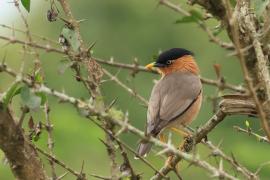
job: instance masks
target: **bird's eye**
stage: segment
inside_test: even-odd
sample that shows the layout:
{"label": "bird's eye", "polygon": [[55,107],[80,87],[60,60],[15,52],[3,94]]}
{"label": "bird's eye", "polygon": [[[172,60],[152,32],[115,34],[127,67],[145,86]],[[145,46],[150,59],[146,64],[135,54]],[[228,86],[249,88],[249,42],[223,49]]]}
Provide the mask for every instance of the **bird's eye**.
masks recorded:
{"label": "bird's eye", "polygon": [[165,63],[168,65],[172,64],[173,62],[173,60],[169,60]]}

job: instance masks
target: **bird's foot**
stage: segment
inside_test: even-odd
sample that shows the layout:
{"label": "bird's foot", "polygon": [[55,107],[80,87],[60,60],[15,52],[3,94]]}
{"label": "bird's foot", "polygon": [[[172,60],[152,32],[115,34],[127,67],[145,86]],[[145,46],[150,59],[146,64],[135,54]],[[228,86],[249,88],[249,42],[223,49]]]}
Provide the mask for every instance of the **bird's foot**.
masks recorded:
{"label": "bird's foot", "polygon": [[175,167],[172,165],[172,161],[174,156],[172,155],[170,155],[167,159],[165,163],[166,166],[172,169]]}
{"label": "bird's foot", "polygon": [[172,155],[170,155],[167,159],[165,163],[165,166],[169,167],[171,169],[178,169],[179,165],[177,163],[176,165],[174,164],[173,163],[174,156]]}

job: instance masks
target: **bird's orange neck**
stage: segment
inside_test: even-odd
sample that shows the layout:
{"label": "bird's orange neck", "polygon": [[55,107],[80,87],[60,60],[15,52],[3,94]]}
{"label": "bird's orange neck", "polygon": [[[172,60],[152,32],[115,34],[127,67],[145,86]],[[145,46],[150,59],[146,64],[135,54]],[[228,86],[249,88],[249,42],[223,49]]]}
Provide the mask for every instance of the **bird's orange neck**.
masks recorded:
{"label": "bird's orange neck", "polygon": [[163,77],[164,76],[171,73],[176,72],[182,71],[183,72],[190,72],[197,75],[199,74],[199,70],[198,66],[192,56],[188,55],[186,55],[176,60],[171,66],[162,68],[158,68]]}

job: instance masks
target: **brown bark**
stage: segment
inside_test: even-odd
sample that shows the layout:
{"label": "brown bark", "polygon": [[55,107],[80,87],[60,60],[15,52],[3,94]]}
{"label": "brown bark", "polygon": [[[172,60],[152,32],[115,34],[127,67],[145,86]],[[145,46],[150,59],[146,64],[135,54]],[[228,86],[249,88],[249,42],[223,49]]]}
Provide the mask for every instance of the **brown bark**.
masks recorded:
{"label": "brown bark", "polygon": [[269,67],[267,54],[264,54],[263,50],[268,48],[263,46],[268,43],[264,42],[264,43],[259,42],[262,41],[258,36],[263,28],[259,25],[258,20],[254,13],[250,11],[250,0],[238,0],[234,9],[231,7],[236,13],[228,21],[228,14],[229,10],[226,6],[222,0],[188,0],[192,4],[198,4],[203,7],[208,11],[215,17],[221,21],[226,28],[229,37],[235,45],[232,27],[230,23],[232,23],[237,26],[237,39],[239,39],[239,48],[244,49],[243,56],[248,73],[248,74],[252,81],[253,87],[261,104],[265,114],[265,116],[259,118],[263,121],[261,123],[266,135],[270,140],[270,114],[267,110],[270,109],[270,88],[269,84],[270,80],[269,71],[268,69]]}
{"label": "brown bark", "polygon": [[14,119],[10,113],[9,109],[4,109],[3,105],[4,104],[0,103],[0,146],[9,162],[9,164],[14,175],[17,179],[24,180],[42,180],[46,179],[45,173],[41,162],[36,151],[29,141],[25,138],[21,127],[17,126]]}

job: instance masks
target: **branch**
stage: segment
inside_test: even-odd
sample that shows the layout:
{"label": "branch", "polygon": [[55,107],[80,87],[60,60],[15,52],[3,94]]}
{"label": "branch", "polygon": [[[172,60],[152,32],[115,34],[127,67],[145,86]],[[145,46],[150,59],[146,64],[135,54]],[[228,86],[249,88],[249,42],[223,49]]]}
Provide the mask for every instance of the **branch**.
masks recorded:
{"label": "branch", "polygon": [[103,72],[112,80],[124,89],[133,96],[140,100],[143,104],[143,105],[148,106],[148,101],[143,97],[139,94],[127,86],[122,82],[115,76],[110,73],[110,72],[105,69],[103,69]]}
{"label": "branch", "polygon": [[74,170],[68,166],[63,162],[62,161],[57,159],[48,153],[36,146],[32,145],[33,147],[34,148],[40,153],[47,157],[50,161],[52,161],[60,166],[65,169],[72,174],[77,177],[77,180],[86,180],[85,174],[84,173],[80,173]]}
{"label": "branch", "polygon": [[[199,26],[203,30],[207,33],[208,37],[210,40],[210,41],[215,43],[221,47],[226,49],[233,50],[234,50],[234,45],[232,43],[228,43],[224,42],[215,36],[211,31],[206,25],[203,21],[197,20],[196,22]],[[187,16],[191,16],[191,14],[189,12],[174,4],[168,0],[159,0],[159,4],[163,5],[183,15]]]}
{"label": "branch", "polygon": [[203,143],[212,150],[212,155],[215,156],[219,156],[221,157],[232,165],[235,170],[245,176],[245,178],[254,180],[259,178],[257,176],[255,173],[251,172],[246,168],[238,162],[236,160],[233,155],[230,157],[228,156],[217,147],[210,142],[212,141],[207,141]]}
{"label": "branch", "polygon": [[[85,102],[79,99],[69,96],[65,94],[49,88],[43,85],[35,85],[33,88],[30,80],[26,78],[22,78],[23,82],[25,83],[30,87],[37,92],[43,92],[49,95],[54,96],[58,98],[63,102],[67,102],[71,104],[79,110],[83,110],[84,111],[82,115],[90,119],[90,120],[95,116],[104,121],[109,122],[113,124],[121,127],[125,126],[124,128],[141,138],[146,139],[150,142],[154,143],[155,145],[163,148],[177,156],[172,163],[176,164],[181,158],[195,165],[204,169],[216,177],[224,177],[232,180],[236,180],[236,178],[227,173],[223,169],[219,169],[214,167],[208,163],[198,158],[183,151],[180,151],[176,148],[170,144],[164,143],[153,137],[145,137],[145,133],[139,130],[128,123],[124,124],[122,120],[116,119],[112,117],[107,113],[103,111],[100,111],[91,104]],[[193,137],[195,142],[198,143],[219,123],[226,117],[225,113],[221,110],[219,110],[205,125],[198,129],[197,133]],[[14,73],[10,68],[5,68],[4,71],[13,76],[16,77],[16,73]],[[164,176],[171,170],[167,167],[160,171]],[[183,144],[190,147],[190,140],[188,143],[187,141]],[[163,178],[158,174],[156,175],[160,178]]]}
{"label": "branch", "polygon": [[[47,144],[49,151],[50,155],[53,155],[54,142],[53,137],[53,126],[50,119],[49,112],[50,114],[50,109],[47,101],[45,104],[44,111],[46,122],[46,129],[48,133],[48,137]],[[56,180],[57,179],[57,175],[56,174],[54,162],[51,160],[49,160],[51,168],[52,180]]]}
{"label": "branch", "polygon": [[9,162],[12,171],[16,179],[33,179],[44,180],[46,179],[46,175],[44,171],[42,163],[37,154],[36,150],[32,147],[30,142],[26,139],[20,126],[16,125],[15,121],[11,114],[9,109],[5,109],[2,103],[0,101],[0,147],[3,151]]}
{"label": "branch", "polygon": [[[136,64],[128,64],[110,61],[99,58],[93,57],[90,58],[101,64],[108,65],[109,65],[113,67],[119,67],[125,69],[131,70],[133,72],[142,72],[153,73],[157,74],[157,72],[155,71],[150,71],[148,70],[143,66]],[[12,44],[16,43],[19,44],[25,44],[29,46],[34,47],[39,49],[44,50],[47,52],[52,52],[67,55],[67,52],[63,51],[63,50],[51,47],[49,44],[45,45],[38,44],[30,42],[19,40],[14,37],[10,37],[2,36],[0,34],[0,39],[7,41]],[[233,85],[228,83],[222,83],[222,85],[219,81],[201,77],[202,84],[203,83],[208,85],[217,86],[221,86],[225,89],[228,89],[233,91],[242,93],[246,92],[246,89],[240,86]]]}
{"label": "branch", "polygon": [[[255,103],[258,114],[259,114],[261,125],[269,139],[270,137],[270,128],[268,124],[267,118],[256,92],[246,64],[245,56],[241,50],[241,47],[239,39],[239,31],[238,27],[232,14],[233,14],[231,9],[230,2],[227,1],[229,0],[226,0],[225,5],[226,3],[227,13],[227,17],[228,21],[231,20],[229,24],[230,27],[232,31],[232,35],[233,41],[235,44],[236,49],[238,53],[240,63],[244,76],[245,81],[248,87],[250,93]],[[243,19],[247,19],[245,23],[248,23],[252,24],[254,23],[252,19],[249,15],[247,15],[249,12],[249,3],[242,1],[241,2],[241,13],[245,13],[245,18]],[[268,87],[270,90],[270,85],[267,85]],[[269,100],[268,98],[267,101]]]}
{"label": "branch", "polygon": [[233,128],[237,130],[239,132],[241,132],[246,133],[246,134],[255,136],[260,142],[265,142],[270,143],[270,141],[266,138],[268,137],[262,136],[250,130],[247,130],[242,128],[238,126],[233,126]]}
{"label": "branch", "polygon": [[226,19],[227,21],[226,16],[226,8],[223,3],[222,0],[188,0],[188,1],[190,5],[199,4],[201,6],[214,16],[219,20],[223,21],[223,23]]}

